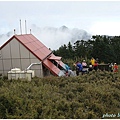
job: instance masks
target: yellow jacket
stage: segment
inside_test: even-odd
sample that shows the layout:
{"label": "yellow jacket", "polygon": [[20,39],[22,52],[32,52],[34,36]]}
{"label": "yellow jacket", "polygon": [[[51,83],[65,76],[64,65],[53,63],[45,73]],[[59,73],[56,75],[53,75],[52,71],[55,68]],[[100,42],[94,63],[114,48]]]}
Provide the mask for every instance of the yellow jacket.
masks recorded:
{"label": "yellow jacket", "polygon": [[95,63],[95,59],[93,57],[91,60],[91,64],[94,65]]}

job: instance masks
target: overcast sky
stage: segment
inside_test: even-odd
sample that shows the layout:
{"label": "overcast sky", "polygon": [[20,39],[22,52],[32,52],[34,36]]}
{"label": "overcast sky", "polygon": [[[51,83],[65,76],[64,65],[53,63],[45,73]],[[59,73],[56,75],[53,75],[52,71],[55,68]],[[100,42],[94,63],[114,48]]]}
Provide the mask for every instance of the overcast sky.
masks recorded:
{"label": "overcast sky", "polygon": [[33,24],[41,28],[48,27],[46,26],[58,28],[64,25],[68,27],[69,28],[76,28],[85,30],[89,33],[91,34],[108,35],[120,35],[120,1],[34,1],[18,1],[0,1],[0,34],[4,34],[10,31],[13,31],[13,29],[19,29],[20,19],[22,20],[22,25],[24,28],[24,21],[27,20],[27,28],[29,28],[30,29]]}
{"label": "overcast sky", "polygon": [[76,28],[83,29],[90,33],[95,34],[103,34],[116,35],[120,35],[120,1],[73,1],[45,1],[35,1],[37,2],[29,1],[6,1],[4,2],[0,1],[0,33],[4,33],[9,31],[15,28],[19,27],[19,20],[21,19],[22,21],[27,20],[28,27],[32,26],[31,25],[31,24],[35,24],[40,27],[52,26],[53,27],[60,27],[64,25],[70,28]]}

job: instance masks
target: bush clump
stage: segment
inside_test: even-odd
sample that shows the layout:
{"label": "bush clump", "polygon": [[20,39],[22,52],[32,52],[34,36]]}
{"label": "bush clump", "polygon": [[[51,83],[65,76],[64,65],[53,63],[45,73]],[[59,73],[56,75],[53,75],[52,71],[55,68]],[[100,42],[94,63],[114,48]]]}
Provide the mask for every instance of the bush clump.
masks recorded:
{"label": "bush clump", "polygon": [[112,72],[100,71],[96,71],[98,72],[93,71],[88,74],[81,75],[74,77],[54,77],[52,76],[44,78],[33,78],[31,82],[27,81],[17,80],[6,80],[1,79],[0,82],[0,119],[98,119],[103,118],[103,114],[104,118],[109,118],[109,115],[105,115],[106,114],[116,114],[116,118],[118,118],[117,115],[120,111],[120,78],[118,74],[110,73]]}

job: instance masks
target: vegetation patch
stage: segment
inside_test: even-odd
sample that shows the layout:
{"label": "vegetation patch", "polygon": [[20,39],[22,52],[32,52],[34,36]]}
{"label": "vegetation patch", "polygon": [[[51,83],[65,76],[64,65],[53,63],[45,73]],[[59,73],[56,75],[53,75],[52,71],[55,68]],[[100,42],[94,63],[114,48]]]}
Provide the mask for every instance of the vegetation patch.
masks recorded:
{"label": "vegetation patch", "polygon": [[103,71],[99,71],[95,72],[93,71],[88,74],[81,75],[73,77],[54,77],[54,76],[43,78],[35,78],[31,80],[33,81],[13,80],[1,79],[0,82],[0,118],[3,119],[7,118],[8,119],[82,119],[89,119],[112,118],[116,118],[120,119],[119,112],[120,114],[120,76],[117,74],[111,72]]}

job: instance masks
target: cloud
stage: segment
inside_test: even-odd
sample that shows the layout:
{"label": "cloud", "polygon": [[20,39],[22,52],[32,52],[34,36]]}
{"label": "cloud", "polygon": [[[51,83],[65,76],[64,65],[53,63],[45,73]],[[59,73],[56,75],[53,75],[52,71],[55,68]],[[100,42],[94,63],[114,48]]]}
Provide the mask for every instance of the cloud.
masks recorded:
{"label": "cloud", "polygon": [[[66,44],[67,46],[68,42],[71,42],[72,44],[77,40],[82,40],[80,39],[87,40],[91,38],[91,35],[84,30],[79,29],[77,28],[69,29],[68,27],[64,26],[63,26],[59,28],[51,27],[47,27],[41,28],[37,26],[34,24],[32,25],[31,26],[31,31],[32,29],[31,33],[38,39],[47,47],[53,49],[51,50],[55,50],[57,49],[62,45]],[[0,45],[1,45],[7,41],[11,36],[12,38],[13,32],[8,32],[8,33],[0,35],[0,40],[1,38]],[[22,28],[22,34],[25,34],[25,28]],[[20,30],[18,30],[16,29],[16,33],[17,35]],[[29,34],[30,33],[27,29],[27,33]]]}
{"label": "cloud", "polygon": [[48,47],[52,49],[53,50],[54,50],[58,49],[61,45],[65,44],[67,45],[69,41],[72,43],[73,43],[77,40],[80,39],[78,40],[84,39],[82,40],[87,40],[91,38],[91,35],[84,30],[81,30],[77,28],[70,29],[65,26],[63,26],[59,28],[52,27],[48,27],[40,28],[35,25],[32,25],[32,33],[44,44]]}

